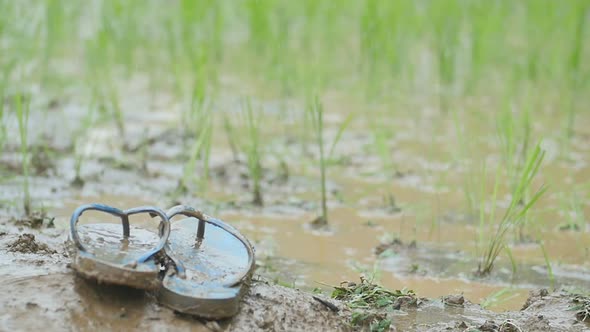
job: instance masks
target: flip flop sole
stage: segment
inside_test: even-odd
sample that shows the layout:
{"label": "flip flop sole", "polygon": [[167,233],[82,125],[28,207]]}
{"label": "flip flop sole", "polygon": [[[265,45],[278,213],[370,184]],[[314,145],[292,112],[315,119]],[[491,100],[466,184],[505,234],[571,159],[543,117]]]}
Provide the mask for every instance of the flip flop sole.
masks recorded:
{"label": "flip flop sole", "polygon": [[192,286],[193,291],[193,295],[183,295],[175,290],[179,283],[173,281],[174,277],[166,277],[160,290],[157,297],[160,303],[176,311],[190,315],[194,315],[209,319],[219,319],[231,317],[238,313],[240,302],[247,288],[244,283],[232,288],[224,287],[214,288],[207,285]]}
{"label": "flip flop sole", "polygon": [[[156,260],[155,255],[162,251],[170,231],[168,219],[162,210],[150,207],[140,207],[124,211],[98,204],[90,204],[79,207],[74,213],[71,220],[71,229],[69,251],[72,258],[71,267],[80,276],[103,283],[122,285],[144,290],[157,290],[160,286],[160,265]],[[121,217],[123,224],[123,233],[119,224],[106,223],[78,225],[79,219],[83,212],[88,210],[96,210]],[[160,235],[156,234],[145,229],[129,225],[129,216],[137,213],[147,213],[160,216],[162,219],[160,223]]]}
{"label": "flip flop sole", "polygon": [[70,253],[73,258],[71,266],[82,277],[93,279],[101,283],[117,284],[147,290],[155,290],[160,286],[159,275],[160,269],[152,259],[140,264],[134,264],[135,259],[143,253],[156,246],[159,240],[157,235],[144,229],[131,226],[131,236],[127,239],[122,239],[120,232],[120,225],[114,224],[92,224],[79,226],[78,231],[81,241],[88,251],[78,251],[72,243]]}
{"label": "flip flop sole", "polygon": [[100,283],[112,284],[126,286],[146,290],[155,290],[160,287],[159,274],[159,270],[155,265],[153,270],[140,271],[119,265],[110,264],[85,255],[81,253],[74,255],[71,266],[78,275],[87,279],[95,280]]}
{"label": "flip flop sole", "polygon": [[168,243],[165,249],[167,255],[174,261],[182,264],[182,271],[178,273],[167,273],[162,282],[162,286],[157,295],[158,300],[161,304],[180,312],[211,319],[217,319],[231,317],[239,311],[239,304],[246,290],[253,271],[254,263],[253,251],[247,240],[232,227],[214,218],[207,217],[207,229],[201,241],[196,241],[199,223],[199,219],[193,218],[185,219],[172,223],[171,232]]}

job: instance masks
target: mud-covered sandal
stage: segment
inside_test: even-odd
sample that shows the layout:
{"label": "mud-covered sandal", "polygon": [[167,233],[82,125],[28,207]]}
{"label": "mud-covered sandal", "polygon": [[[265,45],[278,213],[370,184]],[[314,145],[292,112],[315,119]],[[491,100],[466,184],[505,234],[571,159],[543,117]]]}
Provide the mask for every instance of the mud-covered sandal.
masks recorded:
{"label": "mud-covered sandal", "polygon": [[[170,223],[165,213],[160,209],[153,207],[139,207],[126,210],[122,210],[101,204],[88,204],[78,207],[73,213],[70,223],[71,232],[70,236],[72,261],[71,266],[78,274],[86,278],[94,279],[101,283],[123,285],[145,290],[157,290],[160,285],[160,263],[153,257],[163,249],[170,234]],[[123,225],[102,223],[77,225],[80,217],[87,210],[94,210],[120,217]],[[159,234],[141,228],[129,226],[129,216],[142,213],[160,217]]]}
{"label": "mud-covered sandal", "polygon": [[183,215],[189,217],[175,222],[171,222],[171,233],[165,249],[166,254],[172,261],[163,279],[162,286],[157,295],[160,303],[177,311],[210,319],[217,319],[230,317],[236,314],[239,310],[240,301],[246,290],[254,268],[255,259],[253,249],[248,240],[235,229],[222,221],[206,215],[190,207],[180,205],[172,208],[167,212],[167,216],[170,220],[177,215]]}

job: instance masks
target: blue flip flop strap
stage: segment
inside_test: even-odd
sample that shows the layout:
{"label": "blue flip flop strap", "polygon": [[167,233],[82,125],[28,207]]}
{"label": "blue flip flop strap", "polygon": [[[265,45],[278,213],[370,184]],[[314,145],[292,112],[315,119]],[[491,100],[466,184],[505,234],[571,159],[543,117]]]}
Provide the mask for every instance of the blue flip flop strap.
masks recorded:
{"label": "blue flip flop strap", "polygon": [[129,209],[124,211],[107,205],[94,203],[79,206],[74,212],[70,220],[70,225],[71,237],[78,248],[82,251],[87,251],[81,242],[77,229],[77,224],[81,215],[86,211],[93,210],[104,212],[121,218],[123,229],[123,237],[128,238],[130,234],[129,216],[140,213],[148,213],[151,215],[156,215],[161,218],[160,227],[160,240],[157,246],[144,254],[137,259],[137,263],[142,263],[161,250],[162,250],[166,243],[170,234],[170,224],[166,214],[161,209],[154,207],[146,206]]}
{"label": "blue flip flop strap", "polygon": [[142,213],[147,213],[151,215],[155,215],[160,216],[161,220],[159,228],[159,232],[160,240],[155,248],[141,256],[136,260],[140,263],[144,262],[155,254],[163,249],[167,242],[171,231],[169,219],[164,211],[156,207],[148,206],[143,206],[130,209],[124,211],[127,216]]}
{"label": "blue flip flop strap", "polygon": [[[167,216],[170,221],[175,216],[179,214],[189,217],[193,217],[199,220],[197,231],[197,236],[195,241],[199,241],[203,239],[205,235],[205,224],[208,223],[220,228],[229,233],[243,243],[248,252],[248,269],[244,271],[229,282],[226,286],[232,286],[242,281],[245,277],[249,275],[254,266],[254,252],[252,247],[248,240],[232,226],[220,220],[207,215],[189,206],[183,205],[177,205],[167,211]],[[179,262],[173,258],[173,259],[177,266],[177,270],[181,275],[185,275],[185,269],[181,262]]]}

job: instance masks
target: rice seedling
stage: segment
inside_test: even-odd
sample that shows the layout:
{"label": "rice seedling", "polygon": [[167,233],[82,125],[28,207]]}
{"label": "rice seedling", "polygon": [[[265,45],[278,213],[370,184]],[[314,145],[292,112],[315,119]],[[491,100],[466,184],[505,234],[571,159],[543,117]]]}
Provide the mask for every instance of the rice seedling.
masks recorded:
{"label": "rice seedling", "polygon": [[82,166],[84,161],[87,156],[86,146],[85,145],[88,136],[85,135],[95,122],[95,106],[92,102],[88,110],[85,114],[82,120],[81,125],[77,131],[74,135],[75,144],[74,145],[74,166],[75,176],[71,183],[74,187],[83,187],[85,182],[81,175]]}
{"label": "rice seedling", "polygon": [[219,40],[222,30],[222,17],[220,16],[221,4],[215,1],[185,1],[181,2],[180,10],[182,10],[179,31],[181,44],[177,46],[180,49],[188,67],[188,71],[193,83],[193,89],[198,88],[204,95],[214,89],[217,79],[217,72],[219,69],[214,65],[220,61],[222,53]]}
{"label": "rice seedling", "polygon": [[542,250],[544,260],[546,265],[548,277],[550,281],[550,284],[551,288],[554,288],[555,282],[555,278],[550,260],[550,258],[547,252],[543,241],[541,241],[540,244],[541,252]]}
{"label": "rice seedling", "polygon": [[289,28],[292,18],[286,13],[284,9],[280,8],[277,13],[278,19],[282,22],[275,31],[273,38],[273,45],[275,45],[272,51],[271,60],[271,65],[274,70],[272,74],[280,83],[280,93],[284,96],[290,96],[294,93],[293,79],[297,71],[293,69],[294,66],[293,61],[285,61],[286,56],[289,52]]}
{"label": "rice seedling", "polygon": [[188,106],[184,108],[184,111],[181,118],[182,122],[182,126],[187,136],[192,136],[200,134],[203,130],[201,122],[209,116],[211,112],[211,105],[207,95],[207,88],[205,78],[197,73],[195,75]]}
{"label": "rice seedling", "polygon": [[[521,171],[528,156],[531,136],[530,98],[527,96],[519,112],[515,114],[510,96],[506,98],[504,106],[498,115],[496,123],[498,140],[500,141],[500,150],[506,169],[506,174],[508,178],[508,185],[512,188],[518,186],[518,175]],[[528,224],[529,217],[525,214],[522,222],[518,228],[517,238],[522,243],[525,238],[525,230]],[[525,191],[522,200],[527,201],[528,191]]]}
{"label": "rice seedling", "polygon": [[120,102],[119,95],[113,82],[111,80],[110,84],[106,83],[105,87],[107,94],[105,101],[107,101],[111,111],[120,136],[124,142],[125,134],[125,122],[123,112],[120,106]]}
{"label": "rice seedling", "polygon": [[379,16],[379,10],[378,6],[384,2],[370,0],[365,2],[364,14],[361,16],[360,33],[360,51],[363,56],[362,60],[363,70],[365,71],[365,75],[374,79],[367,79],[369,85],[369,91],[375,90],[378,63],[378,55],[382,51],[383,40],[380,40],[378,33],[384,21]]}
{"label": "rice seedling", "polygon": [[88,85],[91,87],[92,99],[97,101],[101,105],[101,109],[109,113],[114,121],[120,136],[124,139],[125,135],[125,127],[123,111],[120,106],[120,100],[116,85],[114,81],[111,64],[109,63],[111,48],[109,33],[104,28],[98,32],[94,39],[87,41],[86,73]]}
{"label": "rice seedling", "polygon": [[498,43],[498,35],[502,33],[504,16],[502,10],[502,4],[497,2],[490,5],[490,2],[476,1],[471,3],[468,9],[468,15],[472,18],[468,21],[470,44],[470,75],[466,83],[466,92],[470,94],[474,94],[483,75],[486,65],[494,50],[494,46]]}
{"label": "rice seedling", "polygon": [[184,89],[186,85],[185,82],[185,76],[182,69],[182,63],[184,60],[181,55],[180,43],[178,40],[177,26],[173,20],[166,20],[164,24],[164,28],[166,32],[165,41],[166,39],[166,49],[168,52],[168,60],[167,67],[172,76],[172,83],[174,92],[176,97],[183,97],[185,93]]}
{"label": "rice seedling", "polygon": [[239,155],[238,144],[237,140],[236,131],[230,120],[229,116],[224,112],[222,116],[223,126],[224,132],[226,133],[226,137],[232,154],[233,160],[235,163],[239,162]]}
{"label": "rice seedling", "polygon": [[523,63],[516,65],[522,67],[520,71],[524,72],[523,77],[531,82],[537,82],[541,74],[540,72],[542,59],[541,58],[541,36],[546,36],[545,30],[547,25],[534,19],[541,14],[540,10],[546,10],[549,3],[540,1],[535,2],[529,2],[527,5],[527,10],[524,16],[524,33],[527,37],[527,46],[525,52],[525,58]]}
{"label": "rice seedling", "polygon": [[[187,147],[189,159],[185,165],[183,175],[179,182],[179,189],[187,192],[189,184],[193,183],[205,188],[209,180],[209,162],[211,154],[211,147],[213,136],[213,113],[212,106],[207,98],[205,90],[206,86],[204,81],[200,77],[196,77],[192,89],[188,104],[182,113],[183,125],[185,132],[185,136],[194,138],[193,143]],[[199,160],[202,162],[201,169],[203,173],[200,177],[196,175],[197,163]]]}
{"label": "rice seedling", "polygon": [[[182,179],[180,180],[179,187],[182,191],[188,190],[188,185],[192,183],[199,184],[202,188],[206,188],[209,177],[209,158],[210,154],[212,130],[211,125],[211,120],[210,115],[202,120],[206,122],[200,126],[202,130],[190,148],[189,153],[189,159],[185,165]],[[203,168],[204,176],[202,177],[197,176],[196,172],[197,166],[197,160],[202,160],[205,167]]]}
{"label": "rice seedling", "polygon": [[23,208],[26,215],[31,215],[31,200],[29,184],[29,170],[30,172],[29,157],[28,132],[30,108],[30,100],[28,96],[21,94],[17,94],[14,98],[15,113],[17,118],[20,143],[21,162],[23,178],[22,182],[23,188]]}
{"label": "rice seedling", "polygon": [[324,150],[324,122],[323,117],[324,113],[323,106],[320,101],[317,95],[309,102],[306,108],[306,112],[311,120],[314,129],[315,143],[318,147],[319,153],[320,180],[321,200],[321,215],[312,222],[313,225],[320,226],[326,226],[328,222],[327,195],[326,188],[326,177],[327,159]]}
{"label": "rice seedling", "polygon": [[271,25],[269,12],[271,11],[272,2],[267,0],[249,0],[245,2],[246,10],[248,14],[249,32],[249,37],[252,45],[255,49],[255,52],[262,56],[267,50],[268,44],[265,42],[272,39],[271,35],[272,35]]}
{"label": "rice seedling", "polygon": [[[184,192],[190,183],[196,183],[205,188],[209,179],[209,164],[211,149],[213,129],[213,114],[209,105],[205,103],[204,98],[199,89],[195,87],[190,104],[190,121],[188,125],[193,125],[189,130],[197,135],[191,147],[189,147],[189,159],[185,165],[183,177],[180,182],[180,187]],[[202,161],[203,176],[198,177],[194,174],[197,168],[197,159]]]}
{"label": "rice seedling", "polygon": [[66,22],[64,15],[64,4],[59,0],[47,0],[45,3],[45,24],[46,22],[44,41],[44,55],[42,61],[42,69],[43,81],[47,82],[49,75],[48,71],[50,66],[50,62],[53,55],[58,44],[64,29],[64,22]]}
{"label": "rice seedling", "polygon": [[590,6],[587,2],[582,1],[578,1],[574,6],[575,23],[573,37],[571,44],[569,56],[567,58],[567,72],[570,92],[569,95],[568,112],[566,130],[567,137],[571,139],[574,134],[574,127],[577,110],[576,100],[577,98],[583,82],[583,74],[581,66],[583,63],[581,60],[584,48],[584,36],[588,10]]}
{"label": "rice seedling", "polygon": [[331,155],[334,151],[335,147],[342,136],[343,133],[346,128],[352,121],[354,114],[349,114],[339,127],[336,135],[332,143],[328,154],[326,154],[324,136],[324,111],[323,106],[318,96],[316,95],[310,99],[304,113],[306,117],[310,120],[314,133],[315,144],[318,148],[319,156],[320,180],[321,200],[321,214],[311,224],[319,227],[328,226],[327,193],[326,186],[327,176],[327,169]]}
{"label": "rice seedling", "polygon": [[263,198],[261,186],[262,175],[262,167],[261,160],[264,154],[261,142],[260,128],[261,118],[260,111],[255,111],[252,106],[250,99],[246,99],[241,106],[243,121],[245,124],[248,138],[244,144],[244,149],[246,156],[249,173],[249,176],[252,182],[252,202],[254,205],[261,206],[263,205]]}
{"label": "rice seedling", "polygon": [[330,160],[334,158],[334,155],[335,149],[337,145],[345,131],[349,126],[352,122],[356,116],[355,113],[349,113],[342,122],[338,128],[336,134],[333,139],[329,149],[328,152],[328,159]]}
{"label": "rice seedling", "polygon": [[[491,201],[491,211],[487,217],[485,214],[485,201],[482,199],[480,210],[479,243],[486,242],[486,246],[481,254],[476,274],[482,276],[489,274],[493,269],[495,261],[501,252],[505,248],[506,240],[506,235],[510,229],[517,229],[524,221],[525,216],[531,209],[547,189],[543,184],[525,203],[524,199],[526,193],[529,189],[537,175],[544,157],[544,152],[537,143],[536,147],[529,157],[519,174],[517,184],[511,191],[510,202],[504,213],[500,219],[496,220],[495,212],[496,208],[499,179],[497,173]],[[482,193],[486,185],[482,184]]]}
{"label": "rice seedling", "polygon": [[[439,106],[441,110],[448,111],[448,98],[453,91],[456,75],[456,62],[459,40],[460,20],[457,16],[460,12],[456,1],[447,1],[445,2],[435,2],[431,3],[430,10],[432,11],[430,15],[433,19],[434,39],[434,51],[436,55],[438,68],[439,90]],[[446,7],[443,11],[440,6]]]}
{"label": "rice seedling", "polygon": [[419,34],[419,16],[417,12],[420,6],[411,1],[382,1],[368,0],[360,4],[359,16],[359,48],[360,64],[359,68],[366,90],[367,97],[372,100],[378,98],[380,94],[387,93],[390,87],[399,87],[403,82],[404,75],[410,72],[412,63],[408,58],[411,47],[409,42]]}
{"label": "rice seedling", "polygon": [[505,246],[505,250],[507,255],[509,259],[511,264],[512,276],[515,276],[517,272],[517,263],[515,259],[511,249],[510,246]]}
{"label": "rice seedling", "polygon": [[391,150],[389,144],[390,134],[387,129],[387,128],[373,124],[371,132],[373,139],[373,147],[379,157],[381,161],[383,173],[392,178],[399,174],[399,172],[394,163],[392,156]]}

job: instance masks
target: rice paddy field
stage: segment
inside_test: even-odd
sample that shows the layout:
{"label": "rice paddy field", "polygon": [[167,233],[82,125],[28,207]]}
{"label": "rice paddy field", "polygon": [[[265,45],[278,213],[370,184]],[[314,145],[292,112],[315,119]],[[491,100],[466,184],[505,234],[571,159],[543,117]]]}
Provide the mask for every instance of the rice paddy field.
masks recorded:
{"label": "rice paddy field", "polygon": [[[62,236],[74,207],[87,202],[101,202],[124,208],[151,203],[165,209],[177,202],[192,205],[231,223],[248,237],[256,248],[258,275],[282,286],[328,294],[343,281],[358,281],[360,275],[388,289],[409,289],[429,299],[455,293],[494,312],[521,309],[531,290],[545,288],[587,295],[590,288],[590,1],[585,0],[225,0],[29,0],[0,2],[0,236],[22,233],[36,227]],[[0,253],[7,286],[28,276],[10,268],[11,257]],[[35,275],[48,269],[41,264]]]}

